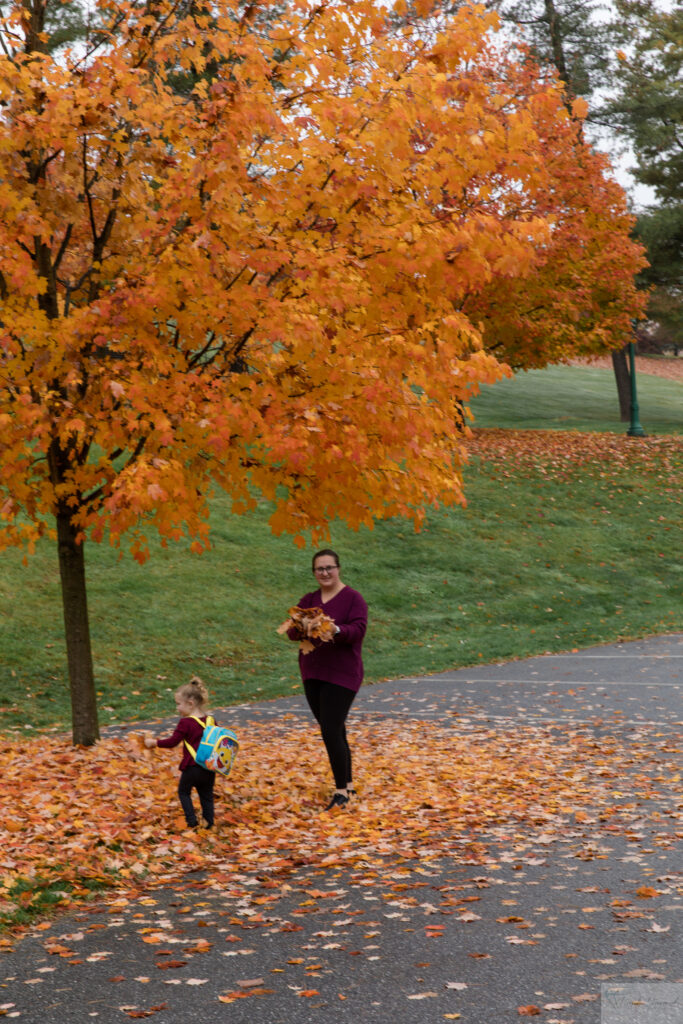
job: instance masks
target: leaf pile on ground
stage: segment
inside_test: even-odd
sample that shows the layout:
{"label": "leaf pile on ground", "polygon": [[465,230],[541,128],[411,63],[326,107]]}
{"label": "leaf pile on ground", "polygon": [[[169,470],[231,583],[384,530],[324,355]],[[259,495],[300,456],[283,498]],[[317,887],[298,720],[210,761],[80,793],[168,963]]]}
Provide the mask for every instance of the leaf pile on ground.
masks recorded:
{"label": "leaf pile on ground", "polygon": [[633,438],[624,433],[536,430],[511,430],[500,428],[476,428],[468,445],[469,457],[476,457],[499,473],[509,476],[524,470],[531,470],[563,480],[576,469],[589,469],[602,475],[615,475],[634,466],[659,478],[669,486],[680,483],[683,476],[683,446],[678,436],[655,436],[643,438]]}
{"label": "leaf pile on ground", "polygon": [[202,868],[276,875],[306,865],[351,865],[383,857],[422,860],[447,855],[482,864],[488,837],[501,829],[518,843],[521,837],[557,835],[594,812],[614,830],[628,827],[629,815],[620,804],[625,774],[630,776],[628,800],[646,799],[654,790],[675,788],[671,749],[665,738],[622,745],[606,736],[599,739],[567,726],[492,729],[454,724],[453,729],[413,720],[355,725],[354,744],[360,768],[357,784],[361,796],[352,812],[320,813],[328,795],[328,782],[317,732],[293,719],[276,726],[254,723],[242,730],[239,760],[229,780],[218,779],[217,826],[212,832],[184,831],[176,794],[178,751],[158,751],[144,757],[129,739],[106,739],[87,749],[71,747],[65,737],[5,742],[0,757],[4,785],[0,797],[0,911],[7,913],[21,879],[64,886],[62,904],[86,899],[93,882],[125,893],[176,880],[183,872]]}
{"label": "leaf pile on ground", "polygon": [[[683,382],[683,359],[679,357],[669,358],[638,356],[636,362],[636,372],[659,377],[665,379]],[[598,356],[590,359],[572,360],[572,365],[587,366],[594,368],[613,370],[613,366],[611,356]]]}

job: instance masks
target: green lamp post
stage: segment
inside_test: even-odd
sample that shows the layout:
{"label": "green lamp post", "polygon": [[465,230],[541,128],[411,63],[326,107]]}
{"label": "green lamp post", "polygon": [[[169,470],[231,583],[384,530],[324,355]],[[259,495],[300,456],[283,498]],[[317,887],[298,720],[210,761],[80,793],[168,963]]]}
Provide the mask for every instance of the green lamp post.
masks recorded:
{"label": "green lamp post", "polygon": [[642,437],[648,436],[639,421],[639,409],[637,397],[635,361],[635,346],[633,340],[629,344],[629,358],[631,397],[630,412],[630,425],[627,432],[627,436]]}

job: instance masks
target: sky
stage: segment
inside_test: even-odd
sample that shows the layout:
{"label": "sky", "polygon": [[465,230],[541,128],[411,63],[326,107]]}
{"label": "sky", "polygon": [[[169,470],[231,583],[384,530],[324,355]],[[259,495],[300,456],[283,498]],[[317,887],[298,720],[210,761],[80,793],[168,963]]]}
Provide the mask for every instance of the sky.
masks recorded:
{"label": "sky", "polygon": [[[655,204],[655,192],[650,188],[635,182],[628,169],[633,158],[624,157],[613,163],[614,177],[624,189],[635,212],[640,212],[647,206]],[[613,158],[612,154],[606,145],[598,147]]]}

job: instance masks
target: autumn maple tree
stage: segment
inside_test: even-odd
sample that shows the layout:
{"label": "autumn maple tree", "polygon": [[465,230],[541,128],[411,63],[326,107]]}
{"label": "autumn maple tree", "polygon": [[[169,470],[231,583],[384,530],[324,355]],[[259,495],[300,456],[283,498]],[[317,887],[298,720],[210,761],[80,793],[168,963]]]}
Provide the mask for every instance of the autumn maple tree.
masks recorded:
{"label": "autumn maple tree", "polygon": [[524,276],[510,274],[494,278],[467,295],[462,307],[472,321],[481,324],[487,350],[514,368],[534,368],[621,349],[632,335],[633,321],[643,314],[647,295],[638,289],[634,275],[646,265],[641,246],[629,236],[634,221],[628,212],[623,190],[611,177],[606,157],[588,147],[581,138],[581,115],[588,109],[581,98],[573,103],[574,116],[558,122],[543,103],[536,107],[541,82],[529,69],[512,69],[514,79],[527,95],[544,158],[544,175],[530,199],[530,208],[552,226],[546,242],[534,248],[532,270]]}
{"label": "autumn maple tree", "polygon": [[[166,542],[187,535],[198,552],[208,545],[208,494],[215,485],[228,491],[239,514],[260,494],[275,502],[270,526],[300,539],[337,517],[354,526],[397,514],[420,520],[430,502],[462,502],[463,409],[472,390],[506,372],[491,350],[507,319],[493,310],[499,295],[508,312],[523,279],[536,289],[579,288],[590,295],[595,316],[621,322],[639,308],[628,282],[593,303],[599,258],[579,258],[610,244],[612,268],[623,283],[631,280],[639,252],[627,244],[626,219],[616,200],[603,212],[600,174],[555,81],[532,77],[494,37],[495,16],[473,6],[424,34],[370,3],[292,3],[271,19],[237,0],[100,2],[91,33],[53,54],[44,27],[51,0],[12,3],[0,24],[0,425],[2,545],[31,545],[45,533],[57,536],[76,743],[91,744],[99,734],[86,601],[84,541],[129,537],[133,555],[144,562],[152,529]],[[576,179],[576,161],[592,168]]]}

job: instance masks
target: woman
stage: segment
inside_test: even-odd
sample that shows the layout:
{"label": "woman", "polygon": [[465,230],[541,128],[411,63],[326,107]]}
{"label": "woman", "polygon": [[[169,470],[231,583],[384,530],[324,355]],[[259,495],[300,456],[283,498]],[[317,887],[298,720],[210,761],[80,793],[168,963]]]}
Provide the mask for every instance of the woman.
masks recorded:
{"label": "woman", "polygon": [[[336,631],[331,641],[316,641],[314,650],[299,654],[299,663],[306,698],[319,727],[327,752],[336,788],[326,810],[347,805],[353,792],[351,755],[346,734],[346,717],[363,680],[362,643],[367,625],[367,605],[361,594],[341,582],[339,556],[329,548],[314,554],[312,565],[318,589],[305,595],[298,603],[301,608],[320,607],[335,623]],[[290,628],[287,635],[293,640],[302,640],[298,628]]]}

